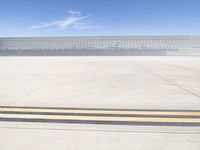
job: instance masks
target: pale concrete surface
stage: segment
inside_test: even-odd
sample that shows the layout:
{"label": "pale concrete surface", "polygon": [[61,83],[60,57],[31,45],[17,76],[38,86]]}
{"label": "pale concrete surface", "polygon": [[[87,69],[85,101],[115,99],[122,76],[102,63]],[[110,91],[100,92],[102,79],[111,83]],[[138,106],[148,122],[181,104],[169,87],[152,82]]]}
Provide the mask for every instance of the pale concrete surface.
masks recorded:
{"label": "pale concrete surface", "polygon": [[75,107],[108,108],[149,108],[186,109],[200,109],[200,57],[1,57],[0,60],[0,105],[19,106],[36,106],[59,107]]}
{"label": "pale concrete surface", "polygon": [[[46,149],[51,150],[64,150],[68,149],[73,150],[105,150],[109,149],[114,150],[122,150],[120,149],[130,150],[134,149],[141,150],[161,150],[159,149],[168,150],[174,149],[179,150],[200,150],[200,134],[196,133],[183,133],[173,132],[169,133],[159,132],[142,132],[111,130],[113,131],[106,130],[87,130],[57,129],[53,128],[49,129],[41,128],[21,128],[17,127],[9,128],[4,128],[0,127],[1,136],[0,134],[0,149],[3,150],[19,150],[23,149],[36,150],[42,150]],[[107,127],[104,125],[104,129]]]}
{"label": "pale concrete surface", "polygon": [[[64,107],[111,108],[128,108],[132,109],[136,108],[143,109],[185,109],[200,110],[200,57],[0,57],[0,105],[13,106]],[[68,149],[73,150],[94,150],[114,149],[161,150],[159,149],[169,150],[173,149],[180,150],[200,150],[200,127],[189,127],[127,126],[101,125],[58,124],[38,123],[26,123],[0,122],[0,150],[19,150],[23,149],[38,150],[42,150],[46,149],[51,150],[64,150]]]}

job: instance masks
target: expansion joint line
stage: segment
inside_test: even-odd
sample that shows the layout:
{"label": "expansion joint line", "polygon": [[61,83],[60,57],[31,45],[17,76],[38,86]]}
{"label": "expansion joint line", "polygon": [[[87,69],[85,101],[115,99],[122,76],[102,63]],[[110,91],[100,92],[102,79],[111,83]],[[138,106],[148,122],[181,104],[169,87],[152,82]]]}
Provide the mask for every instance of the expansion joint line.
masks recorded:
{"label": "expansion joint line", "polygon": [[169,84],[173,85],[178,88],[183,90],[188,93],[198,98],[200,98],[200,95],[197,94],[187,89],[182,87],[175,83],[159,75],[143,67],[142,66],[135,63],[134,63],[137,67],[149,73],[150,74],[154,75],[155,76],[162,80],[164,80],[164,81],[169,83]]}

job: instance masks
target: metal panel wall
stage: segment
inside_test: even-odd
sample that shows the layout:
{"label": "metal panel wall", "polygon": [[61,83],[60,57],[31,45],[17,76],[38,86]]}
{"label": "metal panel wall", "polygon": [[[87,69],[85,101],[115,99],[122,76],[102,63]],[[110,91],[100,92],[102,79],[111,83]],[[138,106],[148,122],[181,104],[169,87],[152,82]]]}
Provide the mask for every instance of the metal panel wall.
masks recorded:
{"label": "metal panel wall", "polygon": [[90,50],[107,49],[105,50],[114,49],[146,49],[163,50],[167,49],[170,50],[176,49],[174,50],[185,49],[200,49],[200,36],[101,36],[97,37],[20,37],[4,38],[0,38],[0,49],[3,50],[74,50],[78,50],[85,49]]}

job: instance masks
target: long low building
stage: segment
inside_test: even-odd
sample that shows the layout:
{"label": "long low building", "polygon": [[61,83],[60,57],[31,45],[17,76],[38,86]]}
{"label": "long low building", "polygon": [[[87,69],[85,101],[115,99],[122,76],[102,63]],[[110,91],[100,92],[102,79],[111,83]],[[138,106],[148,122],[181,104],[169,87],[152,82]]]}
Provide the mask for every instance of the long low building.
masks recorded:
{"label": "long low building", "polygon": [[0,55],[200,55],[200,36],[90,36],[86,37],[80,37],[14,37],[0,38]]}

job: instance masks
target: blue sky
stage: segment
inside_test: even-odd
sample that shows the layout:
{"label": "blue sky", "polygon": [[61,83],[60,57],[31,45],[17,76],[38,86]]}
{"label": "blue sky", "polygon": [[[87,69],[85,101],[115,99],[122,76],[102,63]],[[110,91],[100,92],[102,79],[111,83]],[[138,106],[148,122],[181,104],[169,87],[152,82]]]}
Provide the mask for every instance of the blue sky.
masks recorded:
{"label": "blue sky", "polygon": [[74,36],[83,35],[81,36],[94,35],[195,35],[200,34],[200,0],[0,0],[0,36]]}

